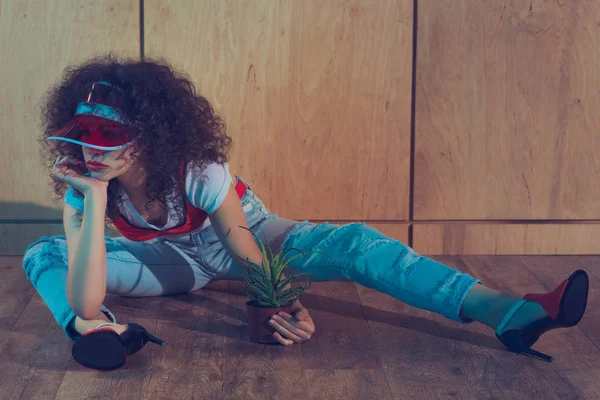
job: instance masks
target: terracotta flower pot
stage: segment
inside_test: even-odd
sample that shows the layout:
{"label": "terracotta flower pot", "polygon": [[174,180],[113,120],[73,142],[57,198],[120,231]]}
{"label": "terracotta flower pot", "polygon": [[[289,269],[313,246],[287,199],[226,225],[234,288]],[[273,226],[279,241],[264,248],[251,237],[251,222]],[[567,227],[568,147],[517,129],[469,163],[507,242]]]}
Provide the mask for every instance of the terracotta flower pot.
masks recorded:
{"label": "terracotta flower pot", "polygon": [[273,315],[281,311],[291,314],[292,310],[292,306],[276,308],[270,307],[261,307],[253,305],[248,301],[246,305],[249,321],[250,340],[259,343],[280,343],[271,335],[276,331],[268,323],[272,315]]}

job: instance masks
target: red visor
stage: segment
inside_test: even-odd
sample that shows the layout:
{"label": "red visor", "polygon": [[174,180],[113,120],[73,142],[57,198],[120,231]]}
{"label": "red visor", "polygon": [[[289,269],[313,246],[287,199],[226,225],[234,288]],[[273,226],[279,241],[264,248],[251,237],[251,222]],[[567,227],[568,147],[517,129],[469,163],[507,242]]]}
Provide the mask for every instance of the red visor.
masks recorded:
{"label": "red visor", "polygon": [[122,110],[123,102],[123,91],[109,83],[104,81],[92,83],[90,90],[84,102],[79,103],[74,118],[63,128],[47,139],[50,140],[62,140],[88,147],[104,150],[115,150],[124,148],[132,144],[139,138],[140,134]]}

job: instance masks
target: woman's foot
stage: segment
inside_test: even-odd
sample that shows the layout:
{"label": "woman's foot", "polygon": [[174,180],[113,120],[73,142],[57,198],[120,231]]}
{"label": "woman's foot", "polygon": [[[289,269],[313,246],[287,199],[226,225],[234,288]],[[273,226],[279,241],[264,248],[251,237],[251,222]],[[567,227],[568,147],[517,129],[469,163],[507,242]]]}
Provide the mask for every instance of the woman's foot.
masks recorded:
{"label": "woman's foot", "polygon": [[589,284],[589,279],[585,271],[578,270],[551,292],[540,294],[527,294],[521,300],[477,284],[467,296],[463,305],[461,312],[467,318],[479,321],[493,328],[499,340],[509,349],[516,352],[535,356],[550,362],[553,358],[530,348],[541,335],[551,329],[574,326],[580,321],[586,309]]}
{"label": "woman's foot", "polygon": [[[480,322],[496,330],[506,315],[521,299],[489,288],[480,284],[473,286],[465,298],[461,312],[462,317]],[[519,328],[537,320],[545,318],[549,315],[539,303],[529,302],[520,309],[519,314],[514,316],[510,323],[510,328]]]}
{"label": "woman's foot", "polygon": [[148,341],[164,346],[165,342],[147,332],[145,328],[135,323],[124,325],[116,324],[108,321],[103,314],[99,319],[85,320],[76,317],[74,324],[75,330],[81,335],[74,343],[72,349],[72,356],[79,364],[89,368],[101,370],[113,370],[125,365],[126,357],[135,353],[142,349]]}
{"label": "woman's foot", "polygon": [[[501,330],[504,331],[510,329],[520,329],[535,322],[540,321],[548,317],[549,315],[539,303],[535,302],[526,302],[510,319]],[[517,299],[512,304],[511,308],[517,305],[521,299]],[[499,324],[492,328],[497,331],[500,326]],[[506,317],[505,313],[504,317]]]}
{"label": "woman's foot", "polygon": [[106,318],[101,318],[89,320],[85,320],[80,318],[81,317],[76,316],[74,324],[74,328],[79,335],[83,335],[95,329],[100,325],[105,324],[111,324],[105,326],[113,330],[120,335],[127,330],[127,325],[114,324]]}

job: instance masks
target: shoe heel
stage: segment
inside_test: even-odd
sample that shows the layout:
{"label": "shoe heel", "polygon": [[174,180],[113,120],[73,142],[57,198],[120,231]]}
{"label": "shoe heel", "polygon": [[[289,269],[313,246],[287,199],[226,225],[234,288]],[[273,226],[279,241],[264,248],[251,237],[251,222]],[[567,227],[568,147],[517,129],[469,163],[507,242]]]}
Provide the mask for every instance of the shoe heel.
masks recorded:
{"label": "shoe heel", "polygon": [[149,333],[145,328],[138,324],[134,323],[129,323],[127,331],[122,334],[123,342],[127,350],[127,355],[132,355],[138,351],[149,341],[159,345],[163,346],[167,343],[159,338]]}
{"label": "shoe heel", "polygon": [[145,328],[140,325],[136,324],[131,324],[134,325],[136,330],[142,334],[145,338],[147,342],[148,341],[152,342],[161,346],[163,346],[167,343],[165,341],[149,333]]}
{"label": "shoe heel", "polygon": [[534,357],[539,358],[548,362],[552,362],[553,358],[546,354],[537,351],[525,345],[521,342],[522,338],[522,330],[510,330],[505,332],[501,335],[496,334],[496,337],[511,351],[516,353],[528,355]]}
{"label": "shoe heel", "polygon": [[552,362],[553,358],[553,357],[530,348],[524,347],[521,351],[521,353],[535,357],[536,357],[548,362]]}
{"label": "shoe heel", "polygon": [[155,336],[154,336],[145,330],[144,330],[145,332],[144,333],[149,341],[150,341],[161,346],[165,346],[166,344],[167,343],[163,340]]}
{"label": "shoe heel", "polygon": [[[551,292],[545,293],[526,294],[523,298],[509,310],[497,328],[496,333],[497,338],[511,351],[535,357],[548,362],[552,362],[553,358],[546,354],[534,350],[530,347],[537,342],[540,336],[551,329],[562,327],[572,327],[580,321],[586,309],[589,286],[589,278],[586,272],[582,270],[578,270]],[[542,306],[548,314],[546,318],[535,321],[521,328],[504,331],[504,329],[514,315],[526,301],[536,302]]]}

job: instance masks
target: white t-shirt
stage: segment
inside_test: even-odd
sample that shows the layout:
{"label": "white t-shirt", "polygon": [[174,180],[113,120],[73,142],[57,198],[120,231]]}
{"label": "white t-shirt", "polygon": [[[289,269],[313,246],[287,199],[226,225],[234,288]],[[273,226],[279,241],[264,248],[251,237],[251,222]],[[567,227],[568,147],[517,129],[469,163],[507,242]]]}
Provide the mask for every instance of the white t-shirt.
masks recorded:
{"label": "white t-shirt", "polygon": [[[217,210],[223,202],[232,183],[232,177],[229,171],[228,163],[221,164],[217,163],[212,163],[202,170],[193,161],[186,166],[185,179],[185,188],[189,201],[193,206],[211,214]],[[185,215],[178,217],[173,207],[174,201],[180,204],[183,200],[178,187],[167,199],[169,214],[166,224],[162,227],[150,224],[143,219],[130,201],[125,191],[119,185],[119,192],[123,198],[123,204],[120,210],[124,217],[134,226],[145,229],[164,230],[178,226],[185,221]],[[75,191],[70,185],[66,192],[64,201],[83,213],[84,206],[83,198],[75,197]],[[208,217],[200,229],[210,225]]]}

